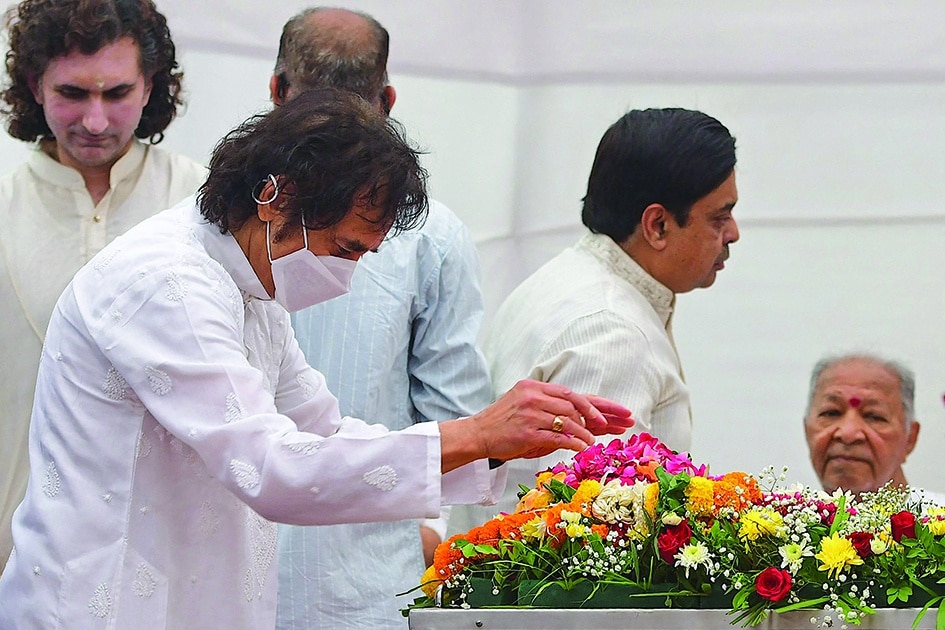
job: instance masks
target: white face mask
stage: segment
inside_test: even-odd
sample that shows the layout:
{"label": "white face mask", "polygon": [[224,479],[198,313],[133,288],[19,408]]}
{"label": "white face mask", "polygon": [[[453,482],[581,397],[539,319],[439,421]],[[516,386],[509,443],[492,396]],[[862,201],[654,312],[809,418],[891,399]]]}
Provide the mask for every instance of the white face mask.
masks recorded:
{"label": "white face mask", "polygon": [[271,253],[270,236],[270,225],[267,221],[267,249],[275,290],[274,299],[291,313],[350,292],[351,279],[358,262],[333,256],[317,256],[308,249],[307,230],[303,227],[304,248],[274,260]]}

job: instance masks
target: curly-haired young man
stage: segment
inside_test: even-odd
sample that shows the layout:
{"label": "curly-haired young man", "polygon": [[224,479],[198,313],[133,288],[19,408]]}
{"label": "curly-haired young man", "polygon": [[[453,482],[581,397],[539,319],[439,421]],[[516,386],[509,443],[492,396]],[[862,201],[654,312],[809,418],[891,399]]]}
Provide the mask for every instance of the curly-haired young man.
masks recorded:
{"label": "curly-haired young man", "polygon": [[193,193],[205,177],[205,169],[193,161],[155,148],[181,104],[181,75],[166,20],[150,0],[25,0],[7,11],[6,25],[10,48],[6,55],[7,80],[0,96],[7,129],[13,137],[36,145],[25,164],[0,179],[0,313],[3,323],[0,333],[6,375],[0,387],[0,572],[12,547],[10,529],[12,513],[24,494],[28,474],[27,435],[35,381],[47,324],[58,297],[77,270],[112,239],[146,217]]}

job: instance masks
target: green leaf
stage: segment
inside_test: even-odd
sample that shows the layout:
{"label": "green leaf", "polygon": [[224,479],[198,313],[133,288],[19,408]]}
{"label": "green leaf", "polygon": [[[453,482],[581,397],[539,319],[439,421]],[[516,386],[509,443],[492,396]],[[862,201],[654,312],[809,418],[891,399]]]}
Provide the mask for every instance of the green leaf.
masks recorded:
{"label": "green leaf", "polygon": [[554,502],[570,502],[576,492],[576,489],[556,479],[552,479],[545,484],[548,489],[554,497]]}

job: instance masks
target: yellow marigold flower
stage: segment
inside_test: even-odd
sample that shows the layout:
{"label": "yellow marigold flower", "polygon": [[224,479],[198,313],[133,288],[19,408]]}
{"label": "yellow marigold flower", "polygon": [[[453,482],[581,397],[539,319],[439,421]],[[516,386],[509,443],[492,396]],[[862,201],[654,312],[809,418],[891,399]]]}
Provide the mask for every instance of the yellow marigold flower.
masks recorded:
{"label": "yellow marigold flower", "polygon": [[782,536],[786,530],[783,519],[779,513],[770,508],[756,508],[743,513],[740,518],[739,538],[744,541],[754,541],[763,536]]}
{"label": "yellow marigold flower", "polygon": [[570,503],[577,508],[582,508],[585,506],[589,506],[600,493],[601,489],[601,485],[599,481],[590,479],[581,482]]}
{"label": "yellow marigold flower", "polygon": [[686,491],[687,502],[686,507],[688,512],[692,515],[698,517],[706,517],[712,514],[714,506],[714,481],[703,477],[692,477]]}
{"label": "yellow marigold flower", "polygon": [[945,534],[945,508],[936,506],[927,508],[926,513],[927,520],[925,524],[931,533],[936,536],[940,536]]}
{"label": "yellow marigold flower", "polygon": [[813,556],[822,563],[817,569],[827,572],[828,576],[837,577],[841,571],[855,565],[860,565],[864,563],[854,547],[851,541],[841,534],[837,533],[821,540],[821,551]]}
{"label": "yellow marigold flower", "polygon": [[421,579],[421,590],[429,597],[434,597],[437,589],[442,582],[442,581],[437,578],[437,573],[435,568],[432,564],[425,571]]}

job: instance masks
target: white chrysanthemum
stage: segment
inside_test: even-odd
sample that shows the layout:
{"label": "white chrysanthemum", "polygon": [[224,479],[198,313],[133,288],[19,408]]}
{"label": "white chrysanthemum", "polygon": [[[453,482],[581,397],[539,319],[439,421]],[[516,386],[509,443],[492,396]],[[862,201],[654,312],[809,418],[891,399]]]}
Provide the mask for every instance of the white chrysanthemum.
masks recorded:
{"label": "white chrysanthemum", "polygon": [[690,570],[703,566],[708,570],[711,570],[712,558],[705,544],[698,540],[697,542],[685,545],[674,557],[676,561],[676,566],[683,568],[688,579]]}
{"label": "white chrysanthemum", "polygon": [[781,567],[787,569],[791,574],[795,574],[800,570],[804,558],[812,556],[814,552],[809,547],[802,543],[790,543],[777,548],[782,559]]}

